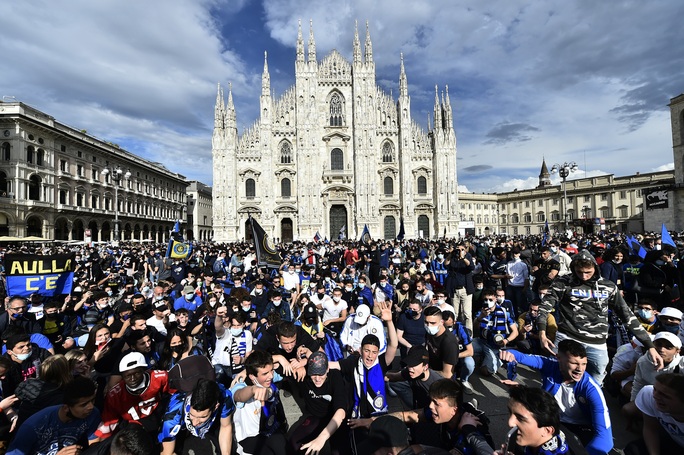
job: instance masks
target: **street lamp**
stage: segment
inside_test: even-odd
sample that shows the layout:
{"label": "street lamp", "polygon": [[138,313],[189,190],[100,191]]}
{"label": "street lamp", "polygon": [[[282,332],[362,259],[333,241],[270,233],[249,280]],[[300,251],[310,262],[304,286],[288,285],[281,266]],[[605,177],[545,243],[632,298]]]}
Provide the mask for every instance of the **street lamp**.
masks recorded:
{"label": "street lamp", "polygon": [[106,176],[111,173],[111,178],[115,185],[115,196],[114,203],[115,215],[114,236],[114,240],[118,242],[120,240],[119,233],[119,220],[118,197],[118,189],[123,176],[127,181],[131,176],[130,170],[127,170],[124,174],[124,171],[118,166],[111,171],[107,168],[103,169],[102,174]]}
{"label": "street lamp", "polygon": [[564,195],[563,202],[564,228],[567,232],[568,225],[567,214],[567,192],[566,181],[568,176],[573,172],[577,171],[578,165],[574,162],[565,162],[562,164],[554,164],[551,169],[551,173],[558,173],[562,179],[563,185],[563,191]]}

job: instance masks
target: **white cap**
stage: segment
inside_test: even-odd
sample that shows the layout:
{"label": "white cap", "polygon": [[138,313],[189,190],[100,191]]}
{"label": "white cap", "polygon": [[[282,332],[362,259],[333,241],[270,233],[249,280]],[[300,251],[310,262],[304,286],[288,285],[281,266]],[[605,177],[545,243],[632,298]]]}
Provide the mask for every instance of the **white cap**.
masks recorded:
{"label": "white cap", "polygon": [[681,349],[682,345],[682,343],[678,336],[672,333],[664,331],[657,333],[654,338],[654,342],[660,339],[664,339],[671,343],[675,348]]}
{"label": "white cap", "polygon": [[370,310],[369,306],[365,304],[360,304],[356,309],[355,315],[353,321],[358,324],[365,324],[370,316]]}
{"label": "white cap", "polygon": [[142,353],[138,352],[130,352],[123,357],[120,362],[119,367],[119,372],[123,373],[124,372],[135,368],[142,367],[147,368],[147,364],[145,359]]}
{"label": "white cap", "polygon": [[660,316],[664,316],[682,320],[683,312],[673,307],[664,307],[659,313]]}

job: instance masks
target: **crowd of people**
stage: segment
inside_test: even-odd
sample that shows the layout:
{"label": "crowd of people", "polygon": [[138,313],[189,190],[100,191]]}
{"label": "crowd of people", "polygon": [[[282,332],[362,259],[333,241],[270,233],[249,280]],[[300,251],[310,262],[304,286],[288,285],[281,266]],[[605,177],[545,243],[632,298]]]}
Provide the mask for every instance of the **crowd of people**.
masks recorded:
{"label": "crowd of people", "polygon": [[[640,237],[637,249],[618,234],[569,238],[513,237],[357,242],[300,242],[278,245],[280,264],[261,266],[251,243],[196,243],[190,257],[171,260],[162,246],[131,243],[98,246],[10,247],[0,253],[50,254],[76,251],[72,293],[49,298],[35,293],[28,299],[7,294],[0,322],[3,354],[0,358],[0,452],[12,454],[265,454],[489,454],[605,454],[614,450],[614,432],[605,394],[617,396],[634,437],[625,454],[651,454],[684,447],[684,358],[680,354],[684,337],[679,289],[684,282],[684,265],[677,248],[655,235]],[[478,407],[479,381],[470,381],[474,374],[509,386],[509,440],[504,448],[496,445],[490,433],[488,416]],[[292,396],[303,416],[295,422],[287,421],[282,396]],[[539,371],[541,386],[517,380],[518,365]]]}

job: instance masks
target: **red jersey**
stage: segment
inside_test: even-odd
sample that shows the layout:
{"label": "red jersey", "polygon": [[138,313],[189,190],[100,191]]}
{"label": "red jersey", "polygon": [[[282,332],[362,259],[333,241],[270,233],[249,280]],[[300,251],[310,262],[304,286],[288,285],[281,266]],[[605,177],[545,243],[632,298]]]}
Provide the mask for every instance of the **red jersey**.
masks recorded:
{"label": "red jersey", "polygon": [[154,370],[146,372],[149,376],[149,385],[139,394],[133,394],[128,391],[123,380],[116,384],[106,395],[104,409],[102,413],[102,423],[95,433],[98,438],[105,439],[112,435],[121,419],[128,421],[137,421],[151,415],[160,403],[165,393],[170,393],[167,371]]}

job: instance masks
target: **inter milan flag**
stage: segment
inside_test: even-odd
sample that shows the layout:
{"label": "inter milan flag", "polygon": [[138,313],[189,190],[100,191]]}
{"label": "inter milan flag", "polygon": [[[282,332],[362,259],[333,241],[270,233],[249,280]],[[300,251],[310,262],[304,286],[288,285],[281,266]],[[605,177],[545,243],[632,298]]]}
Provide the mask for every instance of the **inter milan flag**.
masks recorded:
{"label": "inter milan flag", "polygon": [[372,240],[369,230],[367,225],[364,225],[364,228],[361,236],[360,241],[363,245],[369,246]]}
{"label": "inter milan flag", "polygon": [[75,264],[75,253],[67,254],[43,255],[17,254],[6,254],[4,260],[4,265],[7,276],[7,292],[9,296],[17,296],[28,297],[32,294],[38,294],[51,297],[63,294],[69,294],[72,289]]}
{"label": "inter milan flag", "polygon": [[548,220],[547,220],[544,228],[542,240],[542,246],[546,246],[550,232],[548,222]]}
{"label": "inter milan flag", "polygon": [[258,264],[260,266],[265,266],[277,268],[281,265],[281,259],[269,237],[257,221],[250,216],[249,219],[254,239]]}
{"label": "inter milan flag", "polygon": [[397,240],[402,241],[405,237],[405,230],[403,216],[400,220],[400,227],[399,232],[397,236]]}
{"label": "inter milan flag", "polygon": [[647,253],[645,249],[640,244],[637,239],[632,236],[627,235],[626,239],[627,243],[630,249],[630,255],[637,254],[640,258],[645,259]]}
{"label": "inter milan flag", "polygon": [[168,245],[166,257],[174,259],[185,259],[191,254],[192,250],[192,245],[188,243],[176,240],[171,238]]}

